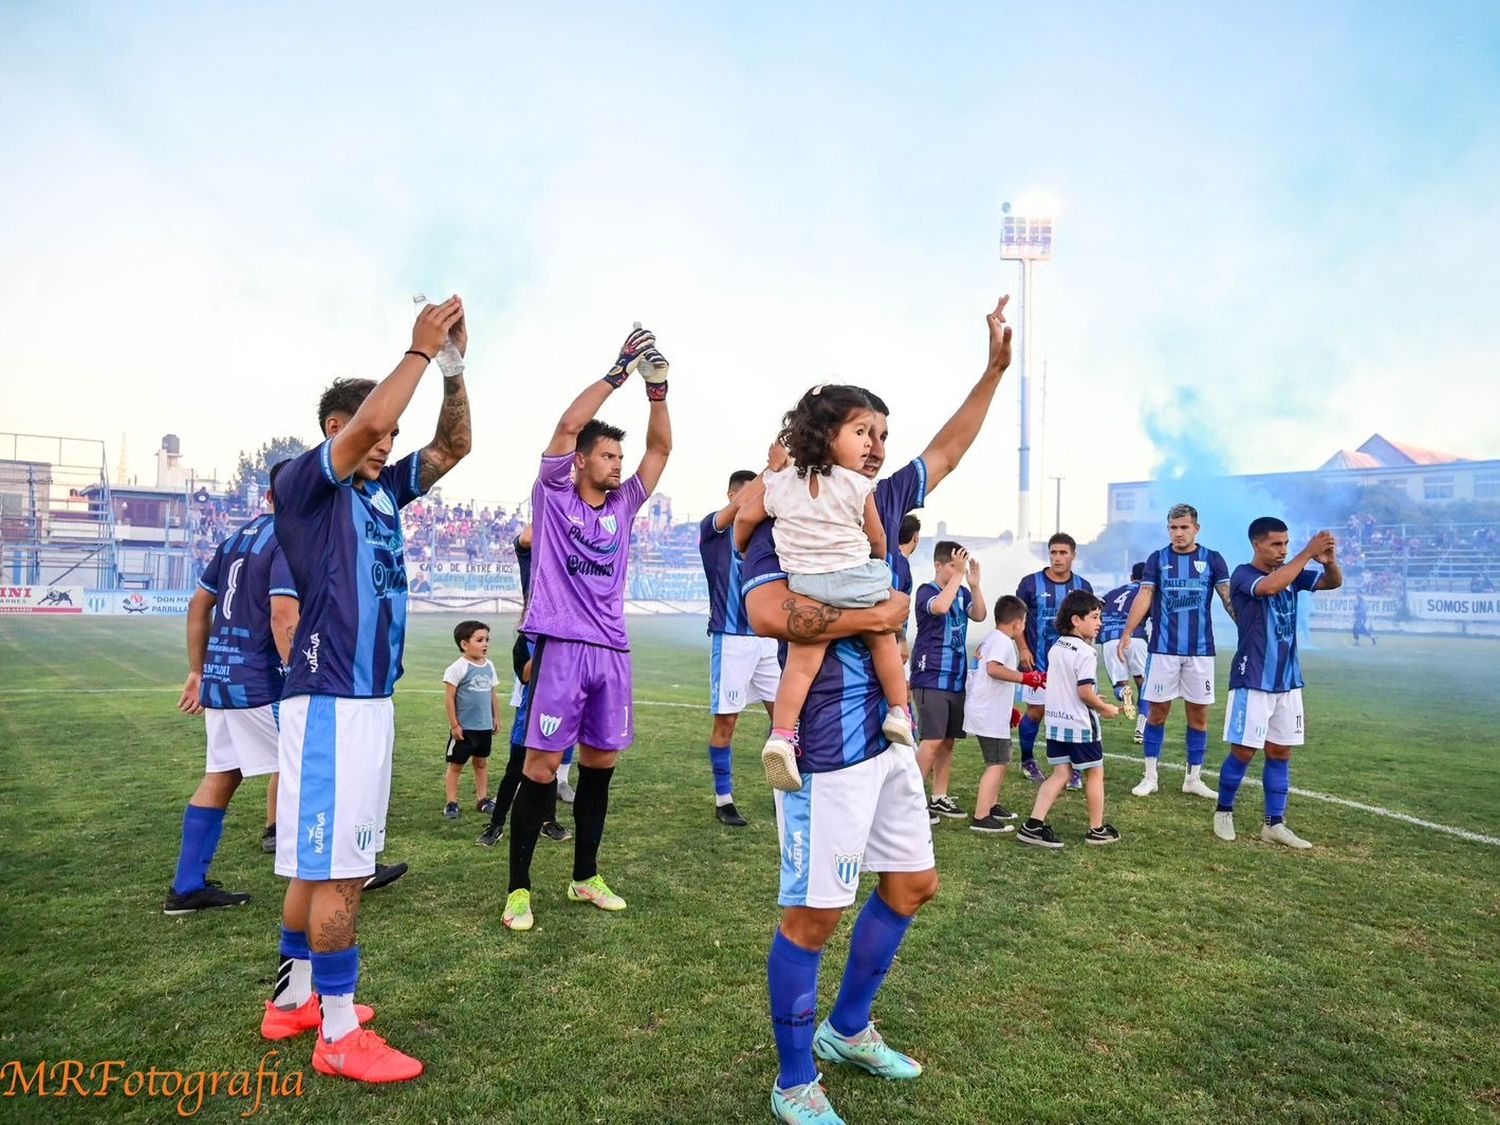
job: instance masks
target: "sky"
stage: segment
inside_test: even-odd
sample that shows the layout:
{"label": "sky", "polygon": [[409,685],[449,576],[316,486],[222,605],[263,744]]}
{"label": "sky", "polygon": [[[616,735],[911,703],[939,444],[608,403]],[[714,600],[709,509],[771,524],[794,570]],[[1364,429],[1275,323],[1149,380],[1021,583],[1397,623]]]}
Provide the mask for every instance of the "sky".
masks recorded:
{"label": "sky", "polygon": [[[1171,434],[1191,433],[1231,471],[1308,469],[1375,432],[1472,457],[1500,456],[1495,376],[1500,348],[1500,8],[1492,4],[705,4],[66,4],[0,4],[0,310],[0,430],[100,439],[114,473],[123,436],[131,474],[150,480],[161,435],[180,434],[187,464],[228,476],[238,453],[282,433],[315,440],[317,394],[334,375],[384,376],[410,343],[411,293],[462,294],[469,312],[474,451],[444,482],[445,495],[511,504],[525,497],[556,418],[576,393],[607,369],[633,320],[652,328],[671,363],[675,451],[662,483],[680,517],[717,507],[732,469],[759,467],[782,414],[810,384],[850,380],[876,389],[891,405],[890,467],[918,454],[967,393],[985,365],[985,312],[1018,285],[1018,268],[997,258],[1002,202],[1053,209],[1057,257],[1037,268],[1034,353],[1036,532],[1051,532],[1058,475],[1064,526],[1086,540],[1103,525],[1107,481],[1145,479],[1171,457]],[[931,526],[984,536],[1016,529],[1019,354],[972,451],[926,506]],[[397,450],[426,441],[441,393],[434,370],[407,411]],[[643,391],[629,384],[604,410],[638,453],[646,415]]]}

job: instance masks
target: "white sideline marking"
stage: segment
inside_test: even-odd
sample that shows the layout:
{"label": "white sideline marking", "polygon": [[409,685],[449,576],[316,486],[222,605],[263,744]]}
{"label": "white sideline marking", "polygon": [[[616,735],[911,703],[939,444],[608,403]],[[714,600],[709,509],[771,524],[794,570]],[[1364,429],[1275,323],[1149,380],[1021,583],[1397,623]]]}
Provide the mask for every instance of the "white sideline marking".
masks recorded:
{"label": "white sideline marking", "polygon": [[[1294,795],[1360,811],[1472,842],[1500,847],[1500,838],[1431,821],[1397,811],[1315,791],[1292,787],[1288,791]],[[181,692],[180,686],[158,687],[68,688],[30,688],[0,689],[0,696],[15,695],[149,693]],[[709,711],[708,705],[671,701],[636,699],[634,705],[642,706]],[[402,688],[402,694],[444,695],[445,689],[417,688]],[[1140,764],[1142,756],[1107,752],[1105,758]],[[1159,762],[1159,767],[1185,773],[1186,767],[1177,763]],[[1260,782],[1247,776],[1241,784],[1260,787]],[[1202,775],[1217,778],[1217,772],[1206,772]]]}

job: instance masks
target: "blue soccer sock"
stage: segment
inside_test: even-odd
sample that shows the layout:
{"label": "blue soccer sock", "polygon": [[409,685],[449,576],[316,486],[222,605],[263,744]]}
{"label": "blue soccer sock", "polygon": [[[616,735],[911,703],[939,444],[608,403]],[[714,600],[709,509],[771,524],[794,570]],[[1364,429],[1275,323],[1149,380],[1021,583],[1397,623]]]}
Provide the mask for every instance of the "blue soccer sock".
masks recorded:
{"label": "blue soccer sock", "polygon": [[293,1010],[307,1002],[311,993],[311,974],[310,953],[305,932],[289,930],[283,924],[279,949],[279,961],[277,978],[273,994],[273,1004],[283,1010]]}
{"label": "blue soccer sock", "polygon": [[175,894],[184,895],[202,889],[205,884],[204,878],[221,834],[225,810],[204,807],[188,804],[184,812],[181,848],[172,889]]}
{"label": "blue soccer sock", "polygon": [[800,948],[777,929],[768,960],[768,980],[773,1030],[780,1067],[777,1085],[786,1089],[813,1081],[818,1075],[812,1052],[812,1041],[815,1028],[819,969],[822,953]]}
{"label": "blue soccer sock", "polygon": [[1204,763],[1206,756],[1208,744],[1208,730],[1196,730],[1190,727],[1186,730],[1187,762],[1190,767],[1201,767]]}
{"label": "blue soccer sock", "polygon": [[1143,736],[1143,752],[1145,757],[1149,759],[1158,759],[1161,755],[1165,732],[1165,724],[1153,724],[1148,721],[1144,727]]}
{"label": "blue soccer sock", "polygon": [[851,937],[851,947],[842,982],[829,1021],[835,1031],[847,1037],[858,1034],[870,1023],[872,1006],[913,918],[898,914],[875,892],[870,895],[856,922]]}
{"label": "blue soccer sock", "polygon": [[1267,757],[1264,761],[1262,779],[1265,797],[1265,824],[1272,825],[1283,823],[1288,801],[1290,782],[1290,759],[1275,759]]}
{"label": "blue soccer sock", "polygon": [[561,766],[565,768],[572,763],[574,754],[575,746],[569,746],[563,752],[561,760]]}
{"label": "blue soccer sock", "polygon": [[732,802],[732,747],[719,747],[709,744],[708,753],[713,775],[716,803],[721,806]]}
{"label": "blue soccer sock", "polygon": [[1248,762],[1242,761],[1231,752],[1221,767],[1219,774],[1219,797],[1217,811],[1224,812],[1232,811],[1237,793],[1248,769]]}
{"label": "blue soccer sock", "polygon": [[360,960],[360,948],[356,945],[333,953],[312,951],[310,955],[312,987],[320,996],[322,1017],[321,1033],[326,1041],[336,1041],[359,1027],[353,1006],[353,997],[359,976]]}
{"label": "blue soccer sock", "polygon": [[1027,714],[1023,714],[1018,727],[1019,740],[1022,758],[1023,762],[1034,761],[1034,746],[1041,724]]}

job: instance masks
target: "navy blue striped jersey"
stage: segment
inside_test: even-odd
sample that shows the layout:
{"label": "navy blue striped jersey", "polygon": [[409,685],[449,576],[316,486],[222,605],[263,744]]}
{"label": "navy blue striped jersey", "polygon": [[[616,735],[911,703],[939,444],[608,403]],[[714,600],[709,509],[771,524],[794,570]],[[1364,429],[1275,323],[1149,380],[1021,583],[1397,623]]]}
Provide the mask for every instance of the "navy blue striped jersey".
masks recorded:
{"label": "navy blue striped jersey", "polygon": [[[1123,634],[1132,608],[1140,589],[1140,583],[1130,582],[1108,592],[1103,598],[1102,623],[1097,639],[1100,644],[1117,642]],[[1146,621],[1144,619],[1132,634],[1134,638],[1147,639]]]}
{"label": "navy blue striped jersey", "polygon": [[[887,709],[870,653],[860,638],[845,638],[830,643],[808,693],[799,722],[799,769],[805,773],[832,772],[877,756],[890,747],[880,731]],[[765,520],[755,530],[743,562],[743,590],[747,594],[760,585],[787,578],[774,549],[773,520]],[[781,645],[780,658],[784,664],[787,646]]]}
{"label": "navy blue striped jersey", "polygon": [[894,588],[909,595],[914,588],[909,559],[899,550],[900,526],[906,515],[913,510],[924,506],[927,492],[927,466],[920,456],[878,483],[874,492],[876,505],[887,540],[887,562],[892,570]]}
{"label": "navy blue striped jersey", "polygon": [[298,597],[290,568],[277,541],[271,514],[255,517],[218,545],[198,584],[216,598],[200,689],[200,703],[218,709],[247,709],[274,703],[282,697],[285,675],[271,628],[271,595]]}
{"label": "navy blue striped jersey", "polygon": [[517,561],[518,575],[522,593],[523,601],[530,601],[532,550],[530,546],[522,546],[516,542],[514,550]]}
{"label": "navy blue striped jersey", "polygon": [[711,513],[701,521],[699,550],[707,582],[710,606],[708,628],[708,634],[753,635],[744,612],[741,584],[742,559],[733,547],[733,522],[721,530],[714,527],[715,513]]}
{"label": "navy blue striped jersey", "polygon": [[277,480],[275,529],[301,596],[301,613],[284,695],[319,694],[358,698],[390,697],[401,674],[407,611],[407,586],[400,509],[419,496],[420,451],[384,467],[375,481],[336,478],[330,462],[331,438],[286,464]]}
{"label": "navy blue striped jersey", "polygon": [[1025,631],[1026,645],[1032,654],[1037,671],[1046,671],[1049,651],[1059,638],[1055,625],[1056,616],[1067,594],[1075,590],[1093,591],[1089,582],[1075,573],[1062,583],[1052,580],[1045,569],[1024,577],[1018,585],[1016,595],[1026,604],[1027,616]]}
{"label": "navy blue striped jersey", "polygon": [[1267,692],[1287,692],[1304,686],[1297,650],[1297,625],[1298,593],[1315,589],[1323,573],[1322,565],[1311,561],[1289,587],[1272,596],[1263,596],[1255,592],[1267,573],[1248,563],[1237,566],[1231,578],[1231,594],[1239,640],[1231,668],[1230,689],[1244,688]]}
{"label": "navy blue striped jersey", "polygon": [[911,649],[911,686],[957,692],[964,692],[968,669],[967,642],[968,613],[973,599],[968,587],[960,586],[946,613],[937,613],[932,607],[932,601],[942,593],[942,587],[934,581],[925,583],[917,589],[914,599],[917,625],[916,638]]}
{"label": "navy blue striped jersey", "polygon": [[1147,557],[1141,586],[1154,589],[1150,615],[1152,627],[1149,650],[1153,653],[1184,656],[1207,656],[1215,653],[1212,625],[1212,606],[1216,587],[1230,579],[1227,564],[1219,553],[1198,545],[1192,552],[1178,553],[1169,545]]}

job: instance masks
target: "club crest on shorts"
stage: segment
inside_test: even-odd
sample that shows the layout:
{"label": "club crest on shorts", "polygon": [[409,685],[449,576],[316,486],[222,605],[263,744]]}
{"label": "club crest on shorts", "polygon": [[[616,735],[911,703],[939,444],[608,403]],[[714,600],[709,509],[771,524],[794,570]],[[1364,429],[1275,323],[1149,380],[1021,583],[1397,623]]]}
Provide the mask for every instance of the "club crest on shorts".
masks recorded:
{"label": "club crest on shorts", "polygon": [[374,822],[367,821],[356,825],[355,839],[357,849],[362,852],[369,850],[373,840]]}
{"label": "club crest on shorts", "polygon": [[835,853],[834,858],[835,870],[840,884],[847,887],[857,884],[862,857],[862,853],[848,854]]}
{"label": "club crest on shorts", "polygon": [[538,726],[544,737],[552,737],[560,727],[561,721],[560,716],[554,716],[539,712]]}
{"label": "club crest on shorts", "polygon": [[600,526],[609,534],[612,536],[616,534],[618,530],[618,523],[615,514],[606,514],[601,517],[599,521]]}

